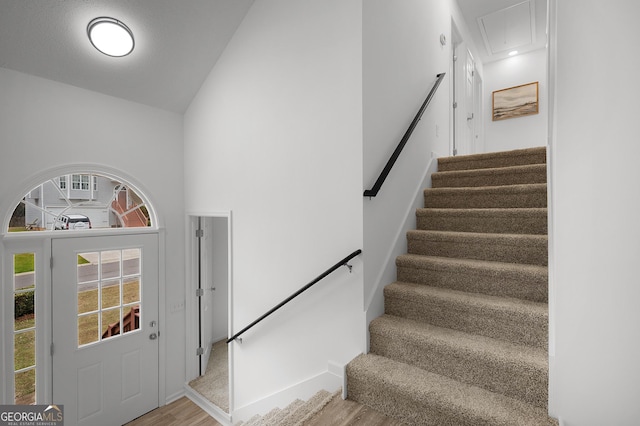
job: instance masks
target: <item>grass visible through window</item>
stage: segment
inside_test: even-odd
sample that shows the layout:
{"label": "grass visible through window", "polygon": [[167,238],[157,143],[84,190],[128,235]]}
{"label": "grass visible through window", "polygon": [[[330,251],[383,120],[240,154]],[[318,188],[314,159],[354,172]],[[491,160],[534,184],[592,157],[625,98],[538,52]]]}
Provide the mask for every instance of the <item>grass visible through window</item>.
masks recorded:
{"label": "grass visible through window", "polygon": [[[15,336],[16,342],[14,356],[16,370],[33,365],[35,338],[35,332],[25,332]],[[31,404],[35,402],[34,370],[16,375],[15,390],[17,403]],[[79,330],[79,345],[97,341],[97,336],[102,334],[108,324],[103,324],[103,328],[99,333],[97,321],[89,322]],[[81,313],[85,309],[91,311],[95,309],[89,308],[97,306],[98,290],[94,289],[78,293],[78,308]],[[139,280],[124,283],[123,301],[140,301]],[[34,314],[21,316],[15,320],[15,329],[20,330],[33,327],[35,323]],[[120,306],[119,292],[113,291],[103,291],[103,303],[109,303],[105,306]],[[124,307],[123,316],[127,313],[130,307]]]}

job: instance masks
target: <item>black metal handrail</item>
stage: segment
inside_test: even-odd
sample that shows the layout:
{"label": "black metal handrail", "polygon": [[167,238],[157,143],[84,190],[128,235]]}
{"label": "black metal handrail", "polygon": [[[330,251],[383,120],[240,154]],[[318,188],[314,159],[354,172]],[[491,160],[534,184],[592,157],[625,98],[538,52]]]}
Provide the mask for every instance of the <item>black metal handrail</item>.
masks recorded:
{"label": "black metal handrail", "polygon": [[432,88],[412,122],[382,171],[372,188],[364,191],[363,195],[367,197],[375,197],[379,191],[381,187],[400,154],[413,132],[430,102],[446,73],[437,74],[437,78]]}
{"label": "black metal handrail", "polygon": [[340,261],[320,275],[312,281],[274,307],[237,333],[235,334],[226,341],[227,344],[234,340],[282,307],[321,280],[342,266],[347,266],[351,272],[352,265],[348,265],[349,260],[350,260],[362,253],[362,250],[358,249]]}

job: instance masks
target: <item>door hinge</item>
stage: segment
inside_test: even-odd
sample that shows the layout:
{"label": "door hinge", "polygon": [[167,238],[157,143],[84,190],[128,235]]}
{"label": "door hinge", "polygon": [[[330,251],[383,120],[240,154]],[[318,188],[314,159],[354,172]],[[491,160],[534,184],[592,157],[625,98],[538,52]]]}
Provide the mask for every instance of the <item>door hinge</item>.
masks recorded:
{"label": "door hinge", "polygon": [[200,347],[198,347],[196,351],[196,355],[199,356],[203,355],[204,353],[204,348]]}
{"label": "door hinge", "polygon": [[53,257],[50,257],[50,269],[53,269]]}
{"label": "door hinge", "polygon": [[200,297],[204,296],[204,289],[200,288],[198,289],[196,289],[196,297]]}
{"label": "door hinge", "polygon": [[457,108],[457,102],[453,102],[453,107],[454,109]]}
{"label": "door hinge", "polygon": [[197,229],[195,233],[196,238],[202,238],[204,235],[204,230],[202,229]]}
{"label": "door hinge", "polygon": [[456,156],[457,154],[457,149],[454,148],[453,151],[453,156]]}
{"label": "door hinge", "polygon": [[50,346],[50,355],[53,356],[54,354],[54,343],[52,342]]}

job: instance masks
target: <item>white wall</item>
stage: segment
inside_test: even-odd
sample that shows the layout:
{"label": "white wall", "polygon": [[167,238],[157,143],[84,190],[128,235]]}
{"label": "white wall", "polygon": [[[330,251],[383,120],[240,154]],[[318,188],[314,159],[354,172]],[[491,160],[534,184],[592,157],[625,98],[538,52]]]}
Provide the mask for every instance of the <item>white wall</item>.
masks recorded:
{"label": "white wall", "polygon": [[[162,226],[166,229],[167,261],[165,267],[167,288],[166,293],[167,304],[184,300],[184,247],[182,133],[182,119],[179,115],[9,70],[0,68],[0,185],[0,217],[4,218],[20,199],[22,187],[44,171],[67,165],[96,164],[121,171],[143,185],[163,221]],[[181,392],[185,374],[184,361],[184,333],[184,310],[167,314],[167,321],[162,331],[167,340],[175,344],[168,345],[166,381],[166,396]]]}
{"label": "white wall", "polygon": [[[362,247],[362,115],[361,0],[276,0],[254,4],[185,115],[185,155],[186,205],[188,211],[233,211],[233,307],[232,318],[234,330],[239,330],[351,252]],[[234,381],[233,403],[236,410],[328,370],[328,360],[342,365],[364,350],[362,299],[363,276],[360,259],[355,259],[353,275],[342,268],[244,337],[242,344],[235,342],[232,354]]]}
{"label": "white wall", "polygon": [[638,259],[640,255],[640,223],[638,219],[640,170],[637,163],[640,156],[637,119],[640,115],[640,105],[637,101],[637,71],[640,67],[640,57],[634,53],[640,33],[636,18],[640,15],[640,4],[623,0],[607,2],[587,2],[576,0],[554,0],[551,9],[557,20],[557,30],[552,26],[552,77],[555,73],[554,91],[556,98],[552,146],[552,246],[554,267],[552,286],[554,306],[551,313],[555,326],[555,354],[550,361],[550,410],[566,426],[632,425],[640,423],[640,289],[638,271]]}
{"label": "white wall", "polygon": [[[395,256],[406,252],[406,241],[404,233],[407,228],[415,228],[415,201],[421,206],[421,190],[431,182],[427,170],[433,155],[446,156],[450,154],[451,38],[452,17],[463,34],[469,34],[455,1],[433,1],[411,0],[392,2],[384,0],[368,0],[363,3],[363,60],[364,166],[363,175],[365,188],[371,188],[426,97],[438,73],[447,73],[435,96],[377,196],[373,199],[363,198],[364,214],[365,306],[368,310],[368,320],[382,314],[383,304],[382,288],[395,280]],[[441,33],[449,40],[444,47],[440,42]],[[473,54],[476,48],[471,44],[470,48]]]}
{"label": "white wall", "polygon": [[[547,145],[547,123],[548,119],[547,96],[548,89],[547,82],[547,53],[545,48],[518,55],[501,60],[484,64],[484,112],[485,152],[491,152],[524,148],[543,146]],[[494,91],[529,83],[539,81],[539,113],[534,115],[497,121],[492,121],[492,95]]]}

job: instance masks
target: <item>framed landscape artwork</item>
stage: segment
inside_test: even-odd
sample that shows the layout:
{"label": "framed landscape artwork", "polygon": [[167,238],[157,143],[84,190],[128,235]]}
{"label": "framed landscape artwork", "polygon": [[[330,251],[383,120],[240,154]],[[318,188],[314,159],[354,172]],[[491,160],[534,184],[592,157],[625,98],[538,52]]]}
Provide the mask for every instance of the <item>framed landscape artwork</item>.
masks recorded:
{"label": "framed landscape artwork", "polygon": [[531,83],[504,89],[493,92],[493,98],[492,119],[495,121],[525,116],[538,113],[538,82]]}

